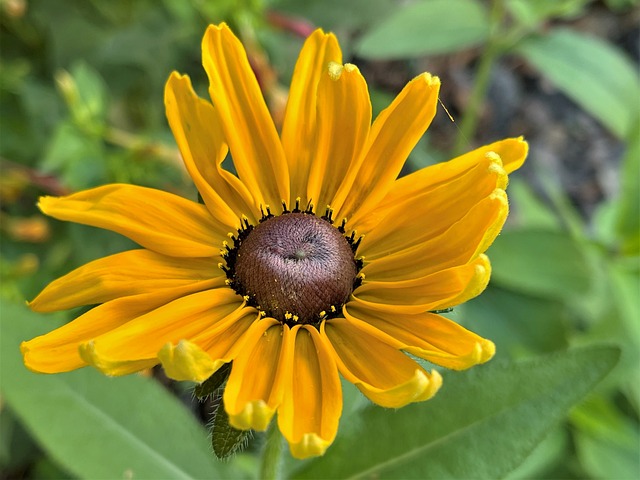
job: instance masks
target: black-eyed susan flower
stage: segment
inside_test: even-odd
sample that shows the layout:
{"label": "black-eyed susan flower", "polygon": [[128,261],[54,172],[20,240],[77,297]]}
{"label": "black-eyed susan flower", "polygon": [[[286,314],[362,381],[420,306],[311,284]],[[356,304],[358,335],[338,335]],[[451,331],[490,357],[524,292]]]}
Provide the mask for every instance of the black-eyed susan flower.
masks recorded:
{"label": "black-eyed susan flower", "polygon": [[[522,139],[503,140],[398,179],[401,167],[435,115],[440,80],[426,73],[414,78],[372,124],[367,85],[356,66],[343,63],[336,37],[318,30],[307,39],[296,65],[281,134],[275,128],[242,45],[225,24],[209,27],[203,39],[203,64],[209,78],[211,101],[197,97],[188,77],[173,72],[165,87],[166,114],[187,168],[203,201],[198,203],[158,190],[123,184],[106,185],[64,197],[43,197],[38,206],[51,217],[116,231],[143,247],[95,260],[50,283],[29,305],[40,313],[97,304],[70,324],[22,344],[25,365],[36,372],[56,373],[91,365],[108,375],[124,375],[160,364],[171,379],[203,382],[226,363],[233,363],[222,399],[233,427],[264,431],[274,416],[294,456],[300,458],[322,454],[335,438],[342,406],[340,374],[378,405],[395,408],[432,397],[442,384],[441,375],[417,364],[405,352],[446,368],[464,369],[491,359],[495,345],[436,313],[479,295],[489,281],[490,265],[484,253],[499,232],[507,215],[507,174],[522,165],[528,148]],[[220,166],[230,152],[237,176]]]}

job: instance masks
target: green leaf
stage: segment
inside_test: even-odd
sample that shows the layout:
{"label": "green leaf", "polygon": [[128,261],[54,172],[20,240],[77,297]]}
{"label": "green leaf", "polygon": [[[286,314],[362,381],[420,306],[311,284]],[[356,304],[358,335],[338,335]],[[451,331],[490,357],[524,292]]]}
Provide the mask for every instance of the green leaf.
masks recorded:
{"label": "green leaf", "polygon": [[639,114],[637,103],[631,100],[640,98],[640,86],[636,66],[621,51],[597,38],[566,29],[554,29],[547,35],[528,38],[517,47],[517,51],[554,83],[562,92],[603,123],[603,125],[620,138],[629,138],[637,127]]}
{"label": "green leaf", "polygon": [[194,388],[194,394],[199,398],[207,397],[215,392],[226,382],[231,371],[231,363],[226,363],[201,384],[196,385]]}
{"label": "green leaf", "polygon": [[640,175],[637,173],[640,172],[640,132],[636,132],[628,146],[626,154],[623,160],[622,170],[620,175],[621,189],[621,193],[617,205],[615,228],[616,232],[620,237],[621,244],[623,252],[628,255],[640,255]]}
{"label": "green leaf", "polygon": [[553,476],[549,475],[549,471],[564,460],[570,447],[570,441],[567,429],[562,425],[551,431],[544,440],[540,442],[526,460],[517,468],[505,477],[509,480],[524,480],[548,478],[558,478]]}
{"label": "green leaf", "polygon": [[453,52],[481,44],[489,37],[489,22],[487,13],[481,3],[473,0],[431,0],[413,3],[399,10],[368,31],[356,44],[355,50],[358,55],[368,59],[381,59],[404,58]]}
{"label": "green leaf", "polygon": [[640,477],[640,461],[638,455],[638,445],[640,445],[640,432],[637,423],[621,414],[615,407],[613,402],[601,397],[593,397],[572,412],[571,418],[577,429],[575,440],[578,456],[584,469],[594,478],[636,479]]}
{"label": "green leaf", "polygon": [[229,417],[225,409],[223,399],[219,398],[219,403],[216,409],[211,432],[211,441],[214,452],[218,458],[225,459],[239,452],[243,451],[253,434],[251,430],[243,430],[237,429],[230,425],[229,421]]}
{"label": "green leaf", "polygon": [[558,17],[563,18],[572,18],[582,13],[586,5],[593,0],[508,0],[506,5],[512,15],[522,24],[532,27],[545,20]]}
{"label": "green leaf", "polygon": [[512,231],[505,231],[497,239],[488,252],[492,263],[492,282],[502,287],[532,295],[555,299],[571,299],[587,293],[592,285],[593,270],[583,245],[564,232],[530,229],[523,229]]}
{"label": "green leaf", "polygon": [[75,94],[73,98],[68,98],[75,120],[86,128],[92,128],[99,129],[105,121],[105,117],[107,112],[107,89],[104,81],[97,71],[84,62],[79,62],[74,64],[70,72],[75,88]]}
{"label": "green leaf", "polygon": [[227,478],[235,474],[230,465],[217,463],[210,450],[205,431],[179,402],[152,379],[134,375],[120,378],[108,378],[89,368],[65,374],[43,375],[30,372],[23,366],[18,343],[51,329],[52,320],[30,312],[25,307],[4,302],[2,306],[1,325],[2,332],[1,343],[1,389],[3,398],[41,445],[55,461],[75,475],[86,478]]}
{"label": "green leaf", "polygon": [[521,226],[528,228],[555,230],[561,229],[561,221],[548,204],[541,200],[527,183],[519,178],[509,181],[509,196],[515,205],[515,220]]}
{"label": "green leaf", "polygon": [[56,174],[64,184],[74,190],[78,190],[95,186],[104,182],[106,171],[104,146],[99,138],[87,135],[78,129],[74,123],[68,121],[59,123],[51,140],[41,164],[42,170],[47,173]]}
{"label": "green leaf", "polygon": [[524,353],[546,353],[566,348],[568,344],[566,328],[569,322],[565,305],[557,301],[530,296],[504,289],[490,286],[483,294],[461,306],[460,319],[468,321],[467,326],[476,333],[486,338],[490,338],[496,345],[497,355],[515,358]]}
{"label": "green leaf", "polygon": [[294,478],[421,478],[501,478],[518,467],[552,428],[565,416],[568,409],[594,387],[616,364],[620,352],[614,347],[590,347],[566,352],[525,362],[511,363],[496,362],[461,373],[447,372],[442,390],[433,400],[408,406],[393,412],[372,406],[365,410],[356,427],[339,437],[326,455],[307,464],[294,474]]}
{"label": "green leaf", "polygon": [[[272,0],[270,4],[270,8],[294,17],[299,17],[304,26],[304,20],[309,21],[326,29],[343,30],[347,28],[361,28],[375,21],[388,15],[397,8],[397,3],[393,0],[351,0],[347,2],[343,0],[324,0],[320,2],[314,2],[294,0]],[[341,46],[344,48],[344,41]]]}
{"label": "green leaf", "polygon": [[615,11],[626,10],[630,9],[640,4],[640,0],[604,0],[607,7]]}

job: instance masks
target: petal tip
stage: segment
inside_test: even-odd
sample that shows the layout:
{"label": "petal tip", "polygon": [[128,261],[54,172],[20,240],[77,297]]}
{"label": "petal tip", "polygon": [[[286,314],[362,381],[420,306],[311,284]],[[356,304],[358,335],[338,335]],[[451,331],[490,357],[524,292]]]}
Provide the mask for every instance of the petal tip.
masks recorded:
{"label": "petal tip", "polygon": [[96,351],[95,342],[92,340],[81,344],[78,346],[78,350],[79,354],[83,361],[97,369],[104,372],[102,368],[102,364]]}
{"label": "petal tip", "polygon": [[237,429],[244,430],[253,429],[259,431],[265,431],[267,428],[275,412],[275,410],[269,407],[262,399],[246,402],[244,407],[239,413],[235,414],[228,411],[230,425]]}
{"label": "petal tip", "polygon": [[495,344],[491,341],[483,338],[483,341],[478,343],[480,350],[480,354],[478,363],[482,364],[487,362],[493,358],[495,354],[496,350]]}
{"label": "petal tip", "polygon": [[158,357],[167,376],[175,380],[182,381],[192,381],[200,383],[208,378],[224,363],[213,361],[209,355],[196,345],[184,339],[178,342],[175,346],[170,342],[164,345],[158,353]]}
{"label": "petal tip", "polygon": [[29,341],[24,341],[20,343],[20,350],[26,365],[26,357],[28,354],[30,350],[29,343]]}
{"label": "petal tip", "polygon": [[46,196],[42,196],[38,198],[37,206],[42,213],[47,214],[47,210],[50,205],[56,200],[56,197]]}
{"label": "petal tip", "polygon": [[340,78],[344,69],[344,66],[336,62],[332,61],[328,63],[327,68],[328,74],[331,80],[336,81],[338,81]]}
{"label": "petal tip", "polygon": [[293,457],[299,459],[303,459],[311,457],[323,455],[331,443],[331,441],[324,440],[318,435],[314,433],[305,433],[299,442],[294,443],[290,441],[290,450]]}
{"label": "petal tip", "polygon": [[428,86],[432,87],[439,88],[441,84],[441,82],[438,76],[435,76],[427,72],[425,72],[417,76],[415,80],[419,79],[424,81]]}
{"label": "petal tip", "polygon": [[505,189],[498,187],[489,195],[490,200],[499,202],[503,204],[508,205],[508,197],[506,192]]}

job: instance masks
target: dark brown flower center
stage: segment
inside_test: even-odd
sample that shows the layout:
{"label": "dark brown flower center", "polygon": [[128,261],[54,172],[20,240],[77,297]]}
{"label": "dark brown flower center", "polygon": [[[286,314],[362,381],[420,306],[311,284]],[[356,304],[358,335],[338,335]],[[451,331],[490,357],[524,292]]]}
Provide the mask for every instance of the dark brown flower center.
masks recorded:
{"label": "dark brown flower center", "polygon": [[267,218],[248,232],[235,249],[231,274],[231,283],[238,293],[249,297],[250,302],[267,315],[286,323],[314,323],[339,311],[353,290],[358,270],[351,243],[328,221],[307,213],[287,213],[280,216]]}

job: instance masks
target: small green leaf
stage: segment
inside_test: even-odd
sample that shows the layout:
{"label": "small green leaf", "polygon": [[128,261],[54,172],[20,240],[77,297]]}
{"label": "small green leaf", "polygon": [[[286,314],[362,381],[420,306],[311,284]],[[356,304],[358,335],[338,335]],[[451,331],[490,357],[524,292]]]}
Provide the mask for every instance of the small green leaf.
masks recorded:
{"label": "small green leaf", "polygon": [[294,474],[293,478],[401,478],[405,479],[452,478],[501,478],[518,467],[550,430],[565,416],[567,411],[598,383],[615,365],[619,356],[618,349],[611,347],[593,347],[569,351],[525,362],[509,363],[496,362],[464,372],[446,372],[442,391],[432,400],[391,411],[373,406],[367,408],[359,419],[347,418],[345,422],[357,422],[357,426],[340,435],[325,457],[311,461]]}
{"label": "small green leaf", "polygon": [[74,123],[68,121],[59,123],[52,137],[40,166],[44,172],[58,175],[64,185],[74,190],[78,190],[92,187],[104,182],[106,172],[105,163],[105,152],[103,144],[99,138],[87,135],[79,129]]}
{"label": "small green leaf", "polygon": [[517,47],[517,51],[554,83],[561,91],[604,124],[612,133],[624,139],[635,133],[640,112],[634,99],[640,98],[640,86],[636,66],[621,51],[597,38],[566,29],[554,29],[547,35],[528,38]]}
{"label": "small green leaf", "polygon": [[478,45],[485,41],[489,34],[489,20],[482,3],[472,0],[432,0],[416,2],[400,9],[367,32],[357,43],[355,49],[357,54],[365,58],[378,60],[385,59],[417,57],[422,55],[449,53]]}
{"label": "small green leaf", "polygon": [[207,397],[215,392],[225,383],[231,371],[231,363],[227,363],[221,367],[210,377],[201,384],[194,386],[194,394],[199,398]]}
{"label": "small green leaf", "polygon": [[505,231],[497,239],[488,252],[492,263],[492,282],[502,287],[532,295],[556,299],[572,299],[588,292],[592,284],[593,272],[583,245],[564,232],[529,229]]}
{"label": "small green leaf", "polygon": [[243,450],[252,436],[252,430],[240,430],[235,428],[229,424],[229,418],[224,406],[225,405],[221,397],[215,412],[211,433],[212,444],[213,450],[217,457],[221,459],[225,459]]}
{"label": "small green leaf", "polygon": [[106,84],[97,71],[84,62],[79,62],[74,65],[69,73],[62,71],[57,76],[58,85],[72,113],[74,119],[79,126],[92,132],[99,132],[106,119],[108,98]]}
{"label": "small green leaf", "polygon": [[1,359],[2,397],[41,445],[55,461],[75,475],[87,478],[230,478],[236,473],[230,466],[217,463],[210,451],[205,431],[179,401],[153,380],[135,375],[119,378],[108,378],[89,368],[63,374],[45,375],[32,373],[24,367],[19,350],[20,342],[43,333],[51,328],[52,319],[32,313],[23,306],[3,302],[1,320]]}

